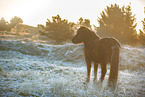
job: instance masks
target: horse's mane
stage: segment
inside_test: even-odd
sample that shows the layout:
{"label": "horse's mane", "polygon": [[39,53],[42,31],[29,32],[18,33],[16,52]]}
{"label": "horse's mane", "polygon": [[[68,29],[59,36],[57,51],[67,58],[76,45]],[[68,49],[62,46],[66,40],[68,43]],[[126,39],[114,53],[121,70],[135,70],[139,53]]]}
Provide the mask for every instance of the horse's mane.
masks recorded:
{"label": "horse's mane", "polygon": [[80,28],[78,29],[80,29],[84,31],[84,30],[89,33],[90,37],[93,37],[91,38],[95,37],[96,39],[96,37],[99,38],[101,38],[94,32],[96,31],[94,31],[89,28],[85,26],[80,26]]}

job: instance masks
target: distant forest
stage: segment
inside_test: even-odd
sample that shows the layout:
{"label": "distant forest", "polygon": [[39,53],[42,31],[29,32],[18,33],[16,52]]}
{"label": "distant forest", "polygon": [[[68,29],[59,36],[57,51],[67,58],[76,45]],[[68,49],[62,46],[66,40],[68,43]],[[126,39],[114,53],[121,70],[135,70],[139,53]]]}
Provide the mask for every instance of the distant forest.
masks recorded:
{"label": "distant forest", "polygon": [[[115,4],[109,7],[107,6],[105,10],[100,13],[101,15],[102,16],[95,20],[99,22],[99,27],[97,27],[94,25],[93,25],[97,34],[102,37],[114,37],[118,39],[121,43],[126,44],[131,44],[136,43],[145,44],[145,18],[141,21],[142,23],[143,31],[141,30],[139,30],[139,34],[138,35],[136,29],[137,23],[135,23],[135,19],[136,21],[135,15],[133,15],[131,10],[131,6],[129,5],[126,7],[124,6],[120,8],[119,5]],[[56,16],[52,16],[52,20],[48,19],[47,18],[46,25],[38,24],[37,27],[33,27],[38,30],[39,36],[45,36],[49,38],[50,39],[54,40],[59,44],[63,42],[70,42],[76,31],[79,26],[82,25],[89,27],[91,29],[92,29],[92,25],[90,25],[90,20],[88,19],[83,19],[81,16],[77,23],[72,22],[68,22],[68,20],[66,19],[62,19],[59,14]],[[16,16],[10,20],[10,23],[4,20],[3,16],[0,20],[0,33],[3,33],[7,31],[10,32],[11,32],[13,28],[18,34],[27,32],[31,33],[28,28],[27,25],[22,24],[23,22],[23,20],[19,17]]]}

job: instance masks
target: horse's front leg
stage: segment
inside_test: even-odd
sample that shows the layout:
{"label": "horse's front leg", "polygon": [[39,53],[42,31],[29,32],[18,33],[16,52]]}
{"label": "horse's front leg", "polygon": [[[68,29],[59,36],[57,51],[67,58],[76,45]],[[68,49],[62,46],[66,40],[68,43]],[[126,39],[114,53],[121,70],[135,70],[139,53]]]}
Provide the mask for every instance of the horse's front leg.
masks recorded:
{"label": "horse's front leg", "polygon": [[85,58],[87,66],[87,77],[86,82],[89,82],[90,80],[91,67],[92,67],[91,61],[89,59]]}
{"label": "horse's front leg", "polygon": [[98,64],[95,63],[94,66],[94,81],[96,81],[98,76]]}

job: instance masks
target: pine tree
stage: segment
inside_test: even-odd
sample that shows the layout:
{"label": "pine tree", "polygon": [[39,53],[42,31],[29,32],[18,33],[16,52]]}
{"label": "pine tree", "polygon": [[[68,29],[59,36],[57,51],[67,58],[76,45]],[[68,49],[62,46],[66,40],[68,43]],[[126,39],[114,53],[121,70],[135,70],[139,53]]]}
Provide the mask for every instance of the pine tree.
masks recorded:
{"label": "pine tree", "polygon": [[18,24],[21,23],[23,23],[23,20],[20,18],[16,16],[10,20],[10,27],[13,28]]}
{"label": "pine tree", "polygon": [[7,23],[3,17],[2,17],[0,21],[0,31],[6,31],[7,29]]}
{"label": "pine tree", "polygon": [[62,20],[58,14],[57,16],[53,16],[52,19],[52,23],[51,20],[47,19],[46,26],[46,30],[49,32],[44,35],[46,35],[50,38],[54,40],[58,43],[60,43],[71,39],[74,33],[73,34],[74,30],[73,29],[74,23],[68,23],[68,20],[64,19]]}
{"label": "pine tree", "polygon": [[124,6],[121,8],[118,7],[120,6],[116,4],[114,5],[111,4],[111,7],[106,6],[108,7],[104,10],[106,11],[102,11],[101,16],[98,20],[100,26],[98,27],[97,32],[100,36],[104,36],[115,37],[121,41],[124,42],[129,42],[133,40],[135,40],[137,33],[135,28],[136,26],[136,24],[134,24],[135,20],[135,15],[132,15],[131,8],[129,4],[128,7],[125,8]]}
{"label": "pine tree", "polygon": [[137,24],[136,22],[135,24],[136,17],[135,19],[135,15],[132,15],[131,8],[131,7],[129,4],[125,9],[127,10],[123,12],[125,13],[124,27],[124,31],[122,32],[124,32],[122,36],[123,36],[125,40],[129,41],[136,40],[137,36],[137,32],[135,28],[136,28]]}
{"label": "pine tree", "polygon": [[143,28],[143,32],[141,29],[139,35],[139,39],[141,42],[141,43],[145,44],[145,17],[143,22],[142,20]]}
{"label": "pine tree", "polygon": [[91,28],[90,21],[89,19],[83,19],[82,16],[79,20],[78,25],[83,25],[87,27]]}

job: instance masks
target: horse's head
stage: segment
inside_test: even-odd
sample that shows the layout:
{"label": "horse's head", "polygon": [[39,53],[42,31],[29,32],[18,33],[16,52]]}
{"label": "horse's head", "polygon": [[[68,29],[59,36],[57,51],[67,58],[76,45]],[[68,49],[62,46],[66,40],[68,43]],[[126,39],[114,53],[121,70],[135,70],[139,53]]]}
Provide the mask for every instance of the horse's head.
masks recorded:
{"label": "horse's head", "polygon": [[87,40],[91,39],[95,37],[96,39],[96,36],[99,38],[95,33],[96,32],[94,32],[88,28],[84,26],[81,26],[77,31],[77,33],[72,40],[72,41],[74,44],[83,43],[86,41],[89,41]]}
{"label": "horse's head", "polygon": [[73,43],[76,44],[84,42],[85,36],[85,32],[86,32],[84,28],[85,27],[80,27],[77,31],[77,33],[72,40]]}

